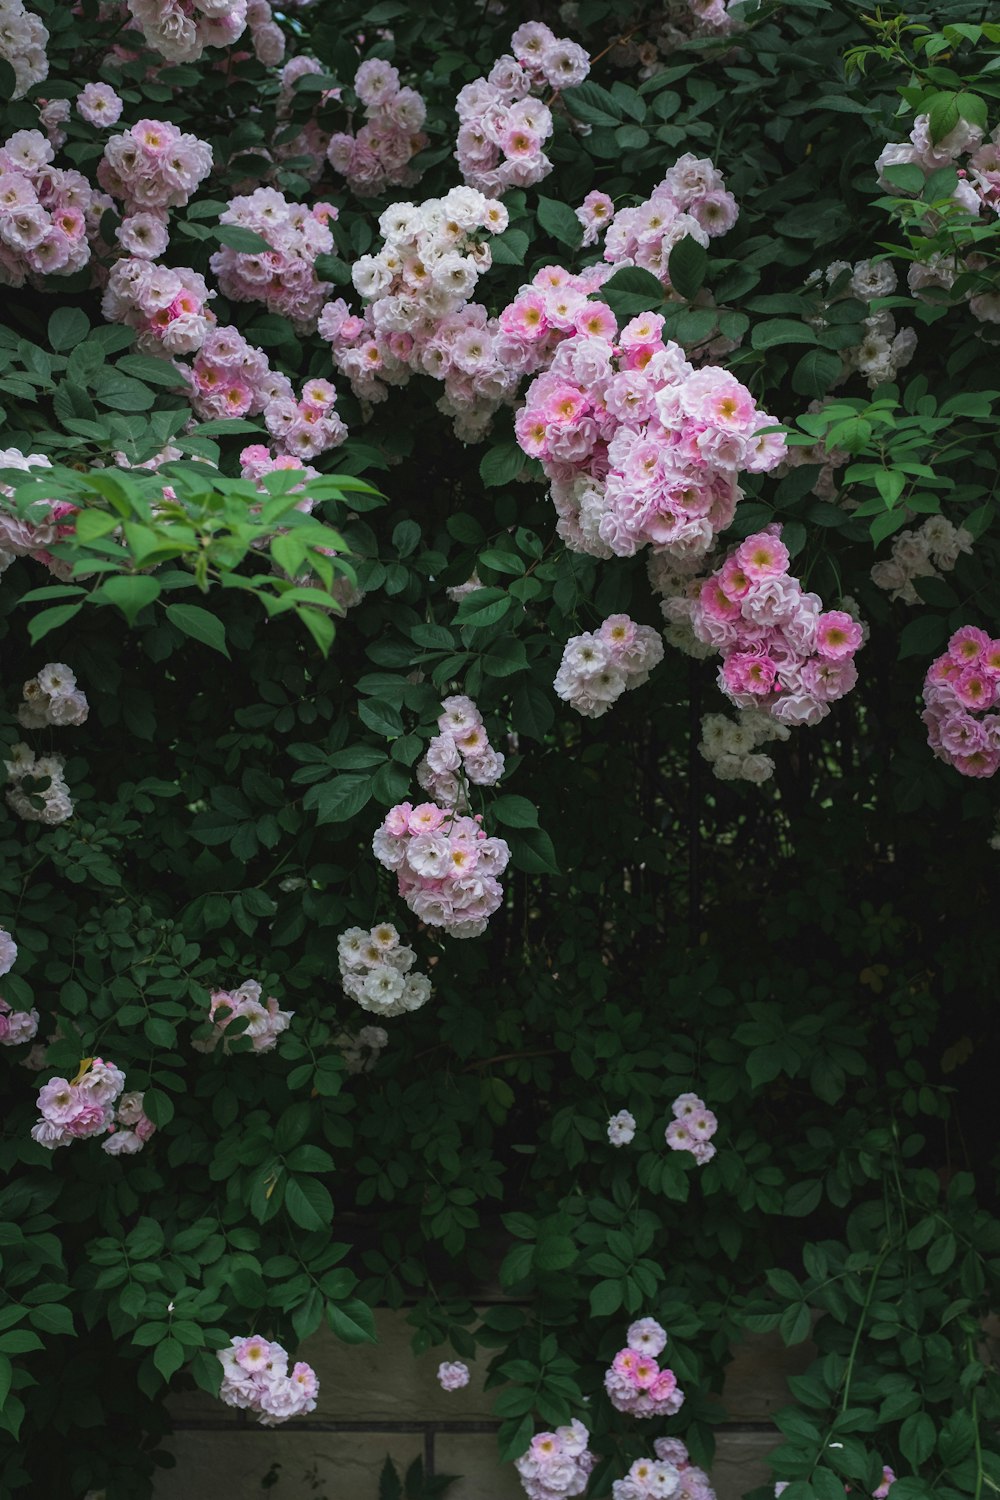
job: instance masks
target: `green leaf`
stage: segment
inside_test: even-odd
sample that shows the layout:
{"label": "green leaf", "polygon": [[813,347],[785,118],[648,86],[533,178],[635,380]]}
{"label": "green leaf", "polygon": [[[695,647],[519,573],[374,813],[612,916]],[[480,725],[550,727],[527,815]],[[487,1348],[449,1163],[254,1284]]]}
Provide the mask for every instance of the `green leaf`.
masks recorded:
{"label": "green leaf", "polygon": [[804,323],[788,319],[778,318],[759,323],[754,326],[751,335],[752,348],[763,350],[792,343],[803,343],[814,344],[818,341],[815,331]]}
{"label": "green leaf", "polygon": [[82,310],[72,307],[62,307],[53,312],[48,322],[48,338],[51,348],[56,351],[71,349],[89,336],[90,324],[88,317]]}
{"label": "green leaf", "polygon": [[899,1444],[904,1456],[912,1467],[919,1468],[933,1453],[935,1445],[935,1428],[932,1418],[925,1412],[918,1412],[907,1418],[902,1424],[899,1435]]}
{"label": "green leaf", "polygon": [[121,610],[130,626],[134,624],[141,611],[157,599],[161,591],[161,585],[156,578],[145,575],[121,575],[108,579],[92,597],[96,601],[106,602],[116,606]]}
{"label": "green leaf", "polygon": [[792,378],[792,387],[797,393],[811,398],[824,396],[839,375],[843,367],[842,359],[834,352],[818,348],[806,352],[797,363]]}
{"label": "green leaf", "polygon": [[533,1263],[536,1269],[546,1272],[563,1271],[576,1261],[578,1252],[575,1243],[567,1236],[548,1236],[539,1240],[534,1251]]}
{"label": "green leaf", "polygon": [[935,656],[943,646],[949,633],[945,619],[941,615],[926,614],[905,624],[900,635],[899,660],[912,656],[924,656],[929,658]]}
{"label": "green leaf", "polygon": [[352,1344],[376,1341],[374,1317],[370,1308],[358,1299],[352,1299],[340,1304],[328,1303],[326,1311],[327,1321],[334,1334],[343,1341]]}
{"label": "green leaf", "polygon": [[372,796],[372,785],[370,776],[341,776],[308,790],[302,804],[308,809],[316,808],[318,824],[348,821],[365,806]]}
{"label": "green leaf", "polygon": [[906,162],[889,165],[883,169],[882,174],[886,180],[906,194],[918,195],[924,189],[925,175],[922,169],[914,162]]}
{"label": "green leaf", "polygon": [[501,794],[491,805],[491,811],[499,822],[511,827],[520,828],[538,828],[538,810],[527,798],[514,794]]}
{"label": "green leaf", "polygon": [[167,1337],[157,1344],[152,1356],[154,1365],[167,1383],[184,1363],[186,1357],[183,1345],[176,1339],[172,1337]]}
{"label": "green leaf", "polygon": [[5,1356],[0,1356],[0,1411],[4,1408],[12,1384],[13,1368],[10,1360]]}
{"label": "green leaf", "polygon": [[663,285],[651,272],[639,267],[624,267],[607,280],[600,289],[600,299],[606,302],[619,319],[628,319],[645,311],[658,309],[662,306],[665,294]]}
{"label": "green leaf", "polygon": [[330,1224],[333,1217],[333,1201],[325,1186],[313,1178],[289,1176],[285,1188],[285,1207],[293,1222],[301,1228],[308,1231],[320,1229]]}
{"label": "green leaf", "polygon": [[360,699],[358,708],[359,718],[371,729],[389,739],[397,738],[405,732],[405,726],[400,712],[394,706],[379,699]]}
{"label": "green leaf", "polygon": [[497,487],[512,482],[526,465],[528,458],[516,443],[507,442],[490,449],[481,459],[479,469],[480,476],[486,488]]}
{"label": "green leaf", "polygon": [[674,245],[669,254],[668,263],[668,272],[671,285],[680,295],[689,300],[693,299],[703,284],[708,264],[708,255],[706,249],[690,235],[686,235]]}
{"label": "green leaf", "polygon": [[18,1355],[36,1351],[43,1348],[43,1343],[36,1333],[24,1328],[15,1328],[0,1334],[0,1354],[9,1355]]}
{"label": "green leaf", "polygon": [[229,652],[226,644],[224,624],[217,616],[198,606],[187,604],[174,604],[165,606],[165,613],[170,622],[187,635],[219,652],[228,658]]}
{"label": "green leaf", "polygon": [[569,205],[560,201],[540,196],[537,207],[537,218],[540,226],[561,243],[574,248],[579,245],[582,235],[582,227],[573,210]]}
{"label": "green leaf", "polygon": [[227,224],[219,226],[212,231],[212,238],[218,240],[221,244],[238,252],[257,253],[271,249],[269,242],[257,232],[245,227]]}
{"label": "green leaf", "polygon": [[68,1307],[58,1303],[49,1303],[30,1309],[29,1318],[33,1326],[43,1332],[60,1335],[75,1335],[75,1330],[72,1315]]}
{"label": "green leaf", "polygon": [[51,631],[64,625],[78,613],[81,607],[81,603],[56,606],[45,610],[32,617],[28,624],[28,631],[31,642],[35,644]]}
{"label": "green leaf", "polygon": [[592,1289],[590,1295],[590,1308],[594,1316],[607,1317],[612,1315],[620,1308],[622,1301],[622,1283],[618,1280],[604,1280],[596,1284]]}
{"label": "green leaf", "polygon": [[507,614],[514,605],[514,601],[506,591],[498,588],[484,588],[475,590],[460,600],[456,614],[456,621],[462,624],[483,627],[495,624]]}

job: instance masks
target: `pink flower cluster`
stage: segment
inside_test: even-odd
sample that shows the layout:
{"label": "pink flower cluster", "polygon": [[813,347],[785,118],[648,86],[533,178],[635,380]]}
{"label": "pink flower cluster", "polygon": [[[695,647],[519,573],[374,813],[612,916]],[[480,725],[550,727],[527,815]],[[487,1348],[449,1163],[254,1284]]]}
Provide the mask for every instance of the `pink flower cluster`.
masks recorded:
{"label": "pink flower cluster", "polygon": [[86,122],[98,128],[110,127],[118,121],[124,109],[124,102],[110,85],[97,82],[90,82],[77,95],[75,103],[77,111]]}
{"label": "pink flower cluster", "polygon": [[96,173],[100,185],[115,198],[122,200],[127,214],[150,210],[162,218],[167,208],[184,206],[202,181],[208,176],[213,164],[212,150],[209,144],[167,122],[144,118],[107,142]]}
{"label": "pink flower cluster", "polygon": [[415,1011],[428,1001],[432,992],[431,982],[424,973],[412,971],[417,957],[413,949],[401,943],[399,933],[392,923],[382,922],[367,930],[359,927],[347,929],[338,939],[338,956],[342,987],[347,995],[364,1009],[384,1017]]}
{"label": "pink flower cluster", "polygon": [[437,1379],[442,1389],[449,1392],[466,1387],[470,1380],[470,1372],[468,1366],[459,1360],[454,1362],[442,1362],[439,1366],[437,1373]]}
{"label": "pink flower cluster", "polygon": [[928,730],[928,743],[936,756],[966,776],[985,778],[993,776],[1000,767],[1000,713],[993,711],[1000,702],[1000,639],[993,639],[985,631],[973,626],[963,626],[952,635],[945,653],[933,662],[926,675],[923,690],[925,707],[921,717]]}
{"label": "pink flower cluster", "polygon": [[329,294],[329,287],[318,280],[315,270],[316,256],[330,253],[335,246],[328,222],[337,218],[338,211],[332,204],[316,203],[311,208],[290,202],[274,188],[258,187],[251,195],[234,197],[219,218],[220,224],[237,226],[259,234],[270,248],[259,251],[239,251],[225,245],[211,257],[210,265],[225,296],[236,301],[259,301],[271,312],[287,318],[299,333],[315,331],[317,317]]}
{"label": "pink flower cluster", "polygon": [[101,1150],[112,1156],[138,1154],[157,1128],[145,1113],[143,1108],[144,1094],[140,1091],[133,1091],[121,1095],[115,1114],[115,1123],[109,1127],[109,1133],[102,1142]]}
{"label": "pink flower cluster", "polygon": [[196,353],[201,347],[217,319],[207,304],[213,295],[201,274],[188,267],[171,268],[153,263],[146,256],[119,259],[112,268],[102,301],[102,313],[109,322],[117,322],[138,330],[138,347],[149,353],[171,356]]}
{"label": "pink flower cluster", "polygon": [[442,700],[442,712],[438,720],[439,733],[432,739],[416,770],[418,783],[440,807],[468,809],[468,802],[464,782],[482,786],[495,786],[504,774],[505,757],[491,746],[482,716],[472,699],[463,695],[454,695]]}
{"label": "pink flower cluster", "polygon": [[615,1357],[605,1376],[604,1385],[613,1406],[618,1410],[642,1418],[676,1414],[683,1403],[685,1394],[678,1388],[675,1374],[669,1368],[661,1368],[657,1358],[667,1345],[667,1333],[653,1318],[644,1318],[632,1324],[627,1331],[627,1344]]}
{"label": "pink flower cluster", "polygon": [[579,317],[578,330],[557,347],[548,370],[533,381],[514,425],[522,451],[541,460],[559,517],[558,530],[571,549],[601,557],[630,556],[646,545],[682,557],[705,555],[718,532],[730,524],[741,492],[735,478],[740,469],[765,472],[781,461],[785,445],[781,435],[757,436],[773,419],[759,411],[749,391],[727,371],[710,365],[695,371],[677,344],[662,341],[663,316],[649,312],[631,320],[619,333],[609,307],[567,294]]}
{"label": "pink flower cluster", "polygon": [[71,1144],[73,1140],[102,1135],[113,1128],[115,1113],[114,1105],[124,1087],[125,1075],[121,1070],[99,1057],[86,1059],[73,1082],[61,1077],[54,1078],[40,1088],[38,1098],[40,1118],[31,1131],[32,1140],[49,1149]]}
{"label": "pink flower cluster", "polygon": [[33,1039],[37,1033],[40,1018],[37,1010],[33,1008],[28,1011],[14,1010],[4,998],[0,997],[0,1046],[14,1046]]}
{"label": "pink flower cluster", "polygon": [[654,1441],[654,1451],[658,1459],[673,1466],[678,1476],[678,1486],[673,1495],[673,1500],[717,1500],[708,1473],[691,1461],[686,1445],[678,1438],[660,1438]]}
{"label": "pink flower cluster", "polygon": [[310,458],[343,442],[348,431],[335,411],[336,391],[326,380],[309,380],[304,383],[301,397],[296,398],[289,378],[272,370],[263,351],[250,345],[236,329],[215,327],[208,333],[193,365],[191,399],[196,414],[205,419],[252,415],[263,411],[266,428],[296,459]]}
{"label": "pink flower cluster", "polygon": [[89,706],[85,694],[77,686],[76,677],[69,667],[62,663],[48,663],[31,679],[24,684],[23,691],[24,702],[18,707],[18,720],[24,728],[38,728],[50,726],[78,726],[85,722],[89,713]]}
{"label": "pink flower cluster", "polygon": [[356,133],[340,132],[330,137],[327,149],[328,160],[335,171],[345,178],[353,192],[363,197],[376,195],[391,186],[410,186],[418,180],[419,173],[410,165],[412,158],[427,145],[428,139],[421,129],[427,116],[423,97],[413,88],[401,86],[398,70],[382,59],[368,59],[360,65],[354,78],[354,89],[365,110],[365,122]]}
{"label": "pink flower cluster", "polygon": [[614,615],[605,620],[597,632],[588,632],[568,640],[554,683],[555,693],[585,717],[600,718],[624,692],[640,686],[647,681],[651,671],[663,658],[664,650],[660,634],[650,627],[636,624],[626,615]]}
{"label": "pink flower cluster", "polygon": [[480,77],[462,88],[455,102],[460,124],[455,155],[465,182],[492,197],[499,197],[511,187],[530,187],[547,175],[553,166],[543,149],[554,129],[550,108],[531,94],[548,86],[557,91],[581,83],[590,71],[589,56],[581,46],[567,39],[558,39],[543,22],[527,22],[516,30],[511,39],[513,56],[504,54],[495,63],[487,78]]}
{"label": "pink flower cluster", "polygon": [[105,194],[97,192],[79,171],[52,167],[53,147],[39,130],[19,130],[0,145],[0,284],[20,287],[28,276],[70,275],[86,266],[91,256],[91,241],[98,239],[101,216],[111,201]]}
{"label": "pink flower cluster", "polygon": [[575,1419],[551,1432],[538,1433],[533,1437],[527,1451],[514,1463],[529,1500],[562,1500],[583,1494],[597,1459],[587,1448],[589,1433],[581,1422]]}
{"label": "pink flower cluster", "polygon": [[229,1406],[254,1413],[262,1426],[276,1426],[292,1418],[307,1414],[316,1408],[319,1384],[315,1371],[305,1362],[296,1362],[289,1375],[287,1351],[277,1342],[269,1341],[257,1334],[246,1338],[233,1337],[229,1348],[216,1351],[223,1368],[223,1377],[219,1393],[221,1400]]}
{"label": "pink flower cluster", "polygon": [[486,929],[488,919],[502,904],[503,891],[498,878],[510,859],[510,850],[504,839],[488,837],[481,826],[482,816],[468,817],[426,802],[415,807],[405,802],[392,808],[373,837],[373,851],[378,862],[397,874],[399,892],[412,912],[427,925],[441,928],[455,938],[479,937]]}
{"label": "pink flower cluster", "polygon": [[690,1152],[699,1166],[707,1164],[716,1154],[716,1149],[710,1142],[718,1127],[717,1119],[696,1094],[688,1093],[678,1097],[671,1106],[674,1117],[665,1129],[665,1141],[672,1150]]}
{"label": "pink flower cluster", "polygon": [[246,980],[233,992],[219,990],[211,993],[208,1019],[214,1023],[214,1032],[206,1040],[195,1040],[191,1043],[198,1051],[211,1052],[221,1039],[226,1053],[230,1050],[226,1031],[231,1022],[238,1017],[246,1019],[248,1024],[240,1034],[250,1039],[255,1053],[267,1052],[275,1047],[278,1036],[288,1029],[294,1012],[281,1010],[276,999],[270,996],[263,1004],[261,1000],[262,989],[258,981]]}
{"label": "pink flower cluster", "polygon": [[605,193],[595,189],[586,195],[581,205],[574,212],[584,231],[581,248],[588,248],[596,243],[600,235],[613,221],[615,212],[613,200]]}
{"label": "pink flower cluster", "polygon": [[74,806],[63,772],[65,761],[62,755],[52,754],[37,758],[29,746],[19,741],[9,748],[9,759],[4,761],[8,782],[6,799],[13,812],[26,821],[55,826],[73,817]]}
{"label": "pink flower cluster", "polygon": [[18,945],[6,929],[0,928],[0,977],[10,972],[16,962],[18,951]]}
{"label": "pink flower cluster", "polygon": [[858,678],[853,658],[864,639],[863,627],[844,610],[824,611],[819,596],[806,592],[788,570],[789,554],[781,539],[781,526],[775,523],[743,541],[718,569],[702,581],[698,597],[674,597],[662,605],[667,619],[687,617],[697,638],[723,656],[718,678],[721,690],[740,708],[760,708],[785,726],[815,725],[829,713],[831,704],[851,690]]}
{"label": "pink flower cluster", "polygon": [[666,286],[670,285],[668,261],[671,250],[682,239],[689,236],[703,246],[707,246],[710,238],[727,232],[735,224],[739,211],[735,198],[725,187],[724,179],[709,159],[698,158],[688,153],[681,156],[646,201],[634,208],[619,209],[609,229],[605,242],[604,259],[617,266],[634,265],[650,271]]}
{"label": "pink flower cluster", "polygon": [[196,61],[206,47],[227,47],[240,38],[247,25],[248,0],[128,0],[128,7],[148,46],[169,62],[176,63]]}

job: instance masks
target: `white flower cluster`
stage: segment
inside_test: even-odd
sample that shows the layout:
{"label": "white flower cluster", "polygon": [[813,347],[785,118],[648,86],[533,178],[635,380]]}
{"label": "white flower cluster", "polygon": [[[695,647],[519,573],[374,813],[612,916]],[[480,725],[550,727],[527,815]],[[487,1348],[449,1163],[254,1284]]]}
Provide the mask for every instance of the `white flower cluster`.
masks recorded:
{"label": "white flower cluster", "polygon": [[472,187],[452,188],[444,198],[426,200],[418,206],[404,201],[391,205],[378,219],[385,245],[374,255],[362,255],[352,266],[352,279],[358,294],[375,303],[372,316],[377,329],[393,332],[413,332],[415,326],[428,319],[437,321],[459,310],[472,296],[480,275],[489,270],[493,260],[488,246],[474,238],[480,229],[499,234],[508,226],[508,212],[503,205],[492,202]]}
{"label": "white flower cluster", "polygon": [[465,809],[468,804],[460,774],[475,785],[494,786],[501,780],[505,767],[505,756],[491,747],[481,714],[473,700],[465,695],[454,695],[442,700],[442,712],[438,719],[439,733],[431,741],[416,769],[418,783],[440,807]]}
{"label": "white flower cluster", "polygon": [[672,601],[697,597],[702,580],[704,557],[676,557],[664,551],[651,553],[647,560],[647,574],[651,588],[662,597],[661,609],[667,621],[662,635],[668,643],[692,658],[705,659],[714,654],[714,648],[696,636],[692,627],[690,613],[681,608],[674,614],[670,608]]}
{"label": "white flower cluster", "polygon": [[354,1074],[370,1071],[374,1068],[382,1051],[388,1044],[388,1034],[383,1027],[376,1026],[364,1026],[355,1034],[345,1030],[339,1033],[333,1040],[345,1062],[347,1073]]}
{"label": "white flower cluster", "polygon": [[[13,812],[27,821],[40,822],[50,826],[60,824],[73,816],[74,806],[63,774],[64,756],[54,754],[36,758],[34,752],[22,741],[11,747],[10,758],[4,762],[9,782],[6,799]],[[44,787],[34,785],[45,780],[49,783]]]}
{"label": "white flower cluster", "polygon": [[128,0],[129,10],[141,29],[147,45],[167,61],[177,63],[198,60],[206,46],[222,47],[231,45],[242,35],[247,23],[248,0],[190,0],[185,5],[176,0]]}
{"label": "white flower cluster", "polygon": [[585,633],[568,640],[554,683],[556,694],[587,718],[600,718],[622,694],[645,683],[651,671],[663,659],[664,649],[660,634],[651,627],[635,624],[627,615],[615,615],[605,620],[598,631]]}
{"label": "white flower cluster", "polygon": [[756,784],[771,778],[775,763],[769,755],[754,753],[760,745],[776,739],[789,739],[790,729],[759,708],[740,709],[735,720],[718,713],[706,714],[702,719],[702,737],[698,747],[700,753],[711,766],[716,777],[722,780],[744,779]]}
{"label": "white flower cluster", "polygon": [[[898,371],[911,361],[917,345],[916,331],[909,327],[898,331],[892,314],[887,308],[870,312],[862,321],[868,332],[860,344],[841,351],[845,364],[844,374],[854,370],[865,376],[871,388],[894,379]],[[837,285],[836,293],[827,298],[827,306],[847,296],[867,303],[892,295],[897,285],[896,273],[887,261],[875,263],[864,259],[852,265],[846,261],[834,261],[822,272],[813,270],[806,285],[816,285],[824,281],[830,289]],[[821,316],[812,322],[818,327],[826,327],[826,320]]]}
{"label": "white flower cluster", "polygon": [[973,537],[965,528],[957,527],[942,515],[928,517],[918,529],[900,532],[893,541],[890,558],[876,563],[871,570],[871,579],[878,587],[890,592],[892,600],[902,600],[908,604],[920,603],[919,596],[914,586],[914,579],[922,577],[935,577],[954,568],[959,554],[971,552]]}
{"label": "white flower cluster", "polygon": [[[402,944],[397,928],[385,921],[367,931],[361,928],[349,928],[338,938],[338,955],[343,989],[347,995],[364,1009],[384,1017],[393,1016],[420,1009],[432,995],[431,982],[425,974],[412,971],[416,958],[414,950]],[[374,1032],[381,1028],[364,1028]]]}
{"label": "white flower cluster", "polygon": [[65,663],[48,663],[31,679],[24,684],[23,691],[24,702],[18,707],[17,717],[23,727],[30,728],[78,726],[85,722],[89,713],[89,704],[83,691],[78,688],[75,675]]}
{"label": "white flower cluster", "polygon": [[0,58],[10,64],[15,74],[14,100],[20,98],[34,85],[43,81],[48,76],[48,62],[46,51],[49,32],[39,17],[25,10],[22,0],[0,0]]}

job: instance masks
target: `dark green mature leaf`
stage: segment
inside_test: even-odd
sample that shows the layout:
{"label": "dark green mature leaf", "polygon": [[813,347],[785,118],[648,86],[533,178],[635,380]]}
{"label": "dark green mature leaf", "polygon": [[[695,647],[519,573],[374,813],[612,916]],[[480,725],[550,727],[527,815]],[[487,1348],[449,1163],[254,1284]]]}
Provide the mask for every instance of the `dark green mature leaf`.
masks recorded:
{"label": "dark green mature leaf", "polygon": [[185,634],[228,657],[229,653],[226,643],[225,627],[221,619],[207,610],[197,606],[185,604],[173,604],[165,606],[165,614],[172,623]]}

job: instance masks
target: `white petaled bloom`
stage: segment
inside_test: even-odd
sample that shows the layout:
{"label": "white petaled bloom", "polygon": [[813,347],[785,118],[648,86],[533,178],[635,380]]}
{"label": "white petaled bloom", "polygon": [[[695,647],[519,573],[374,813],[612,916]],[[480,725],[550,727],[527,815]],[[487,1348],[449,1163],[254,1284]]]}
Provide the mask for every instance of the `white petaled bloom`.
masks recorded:
{"label": "white petaled bloom", "polygon": [[607,1132],[609,1142],[614,1146],[619,1147],[631,1143],[635,1135],[636,1127],[636,1121],[633,1115],[627,1110],[623,1109],[608,1119]]}

